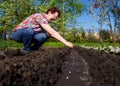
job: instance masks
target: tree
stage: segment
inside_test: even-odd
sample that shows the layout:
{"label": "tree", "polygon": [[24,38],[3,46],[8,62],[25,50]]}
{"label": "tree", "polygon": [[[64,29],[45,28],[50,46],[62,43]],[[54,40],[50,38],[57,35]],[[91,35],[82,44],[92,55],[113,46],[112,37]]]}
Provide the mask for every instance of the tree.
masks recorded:
{"label": "tree", "polygon": [[83,10],[83,6],[81,2],[78,0],[73,0],[75,1],[69,0],[2,0],[2,2],[0,4],[0,29],[1,31],[12,30],[12,28],[13,28],[31,14],[34,13],[39,13],[37,12],[41,13],[48,9],[49,7],[54,6],[58,7],[61,10],[62,14],[58,20],[52,23],[52,24],[55,28],[56,30],[63,31],[66,29],[66,24],[72,20],[70,19],[74,20],[76,18],[74,17],[74,19],[72,14],[71,16],[71,12],[73,14],[75,12],[74,16],[76,16],[81,14]]}
{"label": "tree", "polygon": [[[74,25],[73,27],[75,28],[75,23],[77,23],[75,21],[76,17],[80,16],[83,10],[84,10],[84,5],[79,1],[81,0],[45,0],[47,4],[48,2],[49,4],[49,6],[56,6],[60,8],[62,13],[61,18],[59,18],[56,22],[57,24],[55,25],[58,25],[58,30],[60,31],[64,31],[66,26],[68,23],[72,23],[72,25]],[[58,23],[59,20],[60,23]]]}
{"label": "tree", "polygon": [[[103,29],[102,26],[104,25],[109,26],[110,30],[110,36],[111,36],[114,43],[116,42],[116,30],[118,22],[118,15],[117,11],[119,7],[118,4],[118,3],[120,0],[89,0],[91,3],[91,8],[89,12],[95,17],[93,18],[96,18],[99,25],[100,25],[100,29],[102,30]],[[99,9],[99,12],[95,12],[96,9],[98,11]],[[114,21],[113,22],[112,21],[112,18],[114,18]],[[114,22],[114,24],[112,24],[112,23]],[[115,15],[110,15],[113,14]]]}
{"label": "tree", "polygon": [[100,33],[100,35],[104,42],[105,41],[109,41],[110,39],[110,35],[109,31],[105,30],[101,30]]}
{"label": "tree", "polygon": [[120,9],[120,3],[119,5],[120,0],[112,0],[111,3],[111,11],[114,17],[114,21],[113,34],[113,39],[114,43],[116,43],[117,37],[117,30],[118,28],[118,32],[120,28],[119,29],[120,22],[119,24],[120,20],[120,11],[119,13]]}
{"label": "tree", "polygon": [[[88,0],[92,3],[90,3],[91,8],[89,9],[89,13],[91,13],[94,19],[99,25],[99,32],[103,29],[103,25],[106,24],[107,24],[106,15],[108,12],[108,4],[104,2],[106,2],[106,0]],[[103,42],[103,40],[100,36],[100,41]]]}
{"label": "tree", "polygon": [[24,0],[7,0],[5,1],[0,4],[1,12],[0,11],[1,15],[0,21],[1,27],[0,25],[0,30],[4,30],[5,31],[13,28],[14,27],[24,19],[25,17],[34,12],[34,8],[30,2],[32,0],[28,0],[27,2]]}

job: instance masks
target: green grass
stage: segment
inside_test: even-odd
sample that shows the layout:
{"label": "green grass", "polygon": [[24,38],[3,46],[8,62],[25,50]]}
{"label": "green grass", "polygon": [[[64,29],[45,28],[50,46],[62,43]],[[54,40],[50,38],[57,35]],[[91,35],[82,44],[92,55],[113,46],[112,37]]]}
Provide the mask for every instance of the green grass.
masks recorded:
{"label": "green grass", "polygon": [[[7,40],[9,41],[4,40],[0,40],[0,49],[12,48],[13,49],[23,48],[23,45],[20,43],[18,43],[12,40]],[[86,43],[73,43],[74,46],[83,46],[96,47],[104,47],[111,46],[115,46],[113,43],[90,43],[84,42]],[[45,46],[50,47],[65,47],[65,45],[63,43],[59,42],[46,42],[45,45],[44,43],[42,47],[47,47]],[[120,47],[120,44],[118,43],[115,45],[119,47]]]}
{"label": "green grass", "polygon": [[[16,42],[13,40],[0,40],[0,49],[4,49],[9,48],[14,49],[23,48],[23,44],[21,43]],[[50,47],[64,47],[65,45],[63,43],[59,42],[48,42],[44,43],[42,47],[47,47],[45,46]]]}
{"label": "green grass", "polygon": [[45,46],[50,47],[52,46],[53,47],[62,47],[66,46],[62,43],[60,42],[45,42],[47,43],[43,44],[43,47],[47,47]]}
{"label": "green grass", "polygon": [[8,41],[4,40],[0,40],[0,49],[13,48],[11,49],[18,48],[22,48],[23,47],[22,44],[16,42],[12,40],[6,40]]}

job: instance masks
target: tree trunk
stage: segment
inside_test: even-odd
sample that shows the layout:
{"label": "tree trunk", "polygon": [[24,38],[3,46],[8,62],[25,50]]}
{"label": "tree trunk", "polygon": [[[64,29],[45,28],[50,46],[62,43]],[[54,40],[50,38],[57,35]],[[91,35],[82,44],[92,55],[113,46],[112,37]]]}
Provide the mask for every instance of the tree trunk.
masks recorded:
{"label": "tree trunk", "polygon": [[113,29],[112,31],[112,27],[110,15],[109,11],[107,15],[108,15],[109,26],[110,30],[110,38],[112,41],[113,42],[114,42],[113,38],[114,39]]}

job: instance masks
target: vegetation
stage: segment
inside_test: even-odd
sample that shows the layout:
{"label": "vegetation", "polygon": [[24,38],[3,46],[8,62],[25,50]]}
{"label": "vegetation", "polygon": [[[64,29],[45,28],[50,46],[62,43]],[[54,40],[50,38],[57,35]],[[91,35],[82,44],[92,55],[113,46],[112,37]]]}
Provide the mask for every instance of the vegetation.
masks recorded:
{"label": "vegetation", "polygon": [[[120,42],[120,7],[118,3],[120,0],[89,0],[91,5],[91,9],[88,9],[86,8],[89,13],[93,15],[93,18],[97,21],[100,26],[101,27],[95,29],[99,29],[99,31],[97,35],[94,35],[97,33],[91,30],[90,29],[87,33],[84,29],[86,28],[82,27],[76,27],[78,23],[76,20],[76,18],[82,15],[82,14],[85,10],[85,5],[78,0],[0,0],[0,43],[0,48],[10,48],[8,47],[14,48],[18,47],[18,48],[22,47],[22,45],[13,41],[9,40],[10,38],[11,33],[14,27],[30,15],[34,13],[41,13],[48,9],[49,7],[54,6],[58,7],[61,10],[62,14],[59,19],[51,24],[54,28],[56,30],[66,39],[74,43],[75,46],[84,46],[82,45],[89,46],[105,46],[114,45],[118,46],[120,45],[116,44]],[[44,46],[64,46],[63,44],[59,43],[55,40],[54,39],[50,39],[47,43],[44,44]],[[104,30],[103,26],[105,25],[108,26],[108,30]],[[95,10],[99,10],[99,14],[97,14]],[[113,23],[114,26],[112,26],[112,21],[113,21],[114,25]],[[111,20],[112,17],[114,20]],[[7,42],[6,40],[7,38]]]}
{"label": "vegetation", "polygon": [[[1,32],[12,31],[13,28],[18,24],[24,20],[25,18],[34,13],[39,13],[37,12],[41,13],[46,11],[49,7],[54,6],[58,7],[61,10],[62,14],[60,18],[55,22],[52,23],[52,27],[53,25],[55,29],[61,31],[65,31],[66,29],[66,24],[72,20],[73,20],[80,15],[81,15],[82,11],[83,11],[84,7],[82,3],[79,2],[81,1],[75,0],[74,1],[68,0],[65,1],[61,0],[6,0],[4,1],[5,0],[1,1],[0,6],[0,30]],[[74,13],[73,11],[74,9]],[[74,18],[73,16],[74,14]]]}
{"label": "vegetation", "polygon": [[[109,31],[111,40],[115,43],[117,42],[115,41],[120,39],[116,37],[118,36],[116,35],[120,34],[120,3],[119,5],[120,0],[87,0],[90,1],[91,8],[89,9],[88,10],[89,13],[93,15],[94,20],[99,24],[99,27],[96,28],[100,30],[98,31],[100,31],[104,29],[103,27],[104,25],[109,27]],[[101,39],[103,42],[102,36]]]}
{"label": "vegetation", "polygon": [[[7,48],[18,49],[23,47],[24,46],[20,43],[18,43],[12,40],[7,41],[9,40],[0,40],[0,48],[3,49],[9,49]],[[102,44],[98,42],[99,43],[87,42],[83,42],[81,43],[74,43],[73,42],[74,46],[79,46],[83,47],[81,46],[86,47],[104,47],[113,46],[114,47],[115,46],[114,43],[104,43],[102,46]],[[47,42],[42,46],[45,47],[47,46],[48,47],[65,47],[65,45],[64,44],[57,41],[55,42],[56,41],[53,42],[49,41]],[[117,42],[116,46],[120,47],[120,44],[118,43]]]}

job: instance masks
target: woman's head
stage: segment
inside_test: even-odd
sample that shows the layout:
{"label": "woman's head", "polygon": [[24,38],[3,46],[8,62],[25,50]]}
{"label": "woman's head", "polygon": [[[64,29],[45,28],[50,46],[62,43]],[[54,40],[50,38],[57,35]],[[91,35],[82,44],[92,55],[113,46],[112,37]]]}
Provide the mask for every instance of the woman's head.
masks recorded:
{"label": "woman's head", "polygon": [[50,12],[53,14],[57,12],[58,13],[58,17],[59,17],[61,13],[59,9],[56,7],[52,7],[50,8],[44,13],[48,14]]}
{"label": "woman's head", "polygon": [[56,20],[60,15],[60,10],[59,9],[55,7],[52,7],[48,9],[45,13],[46,13],[46,17],[49,22]]}

